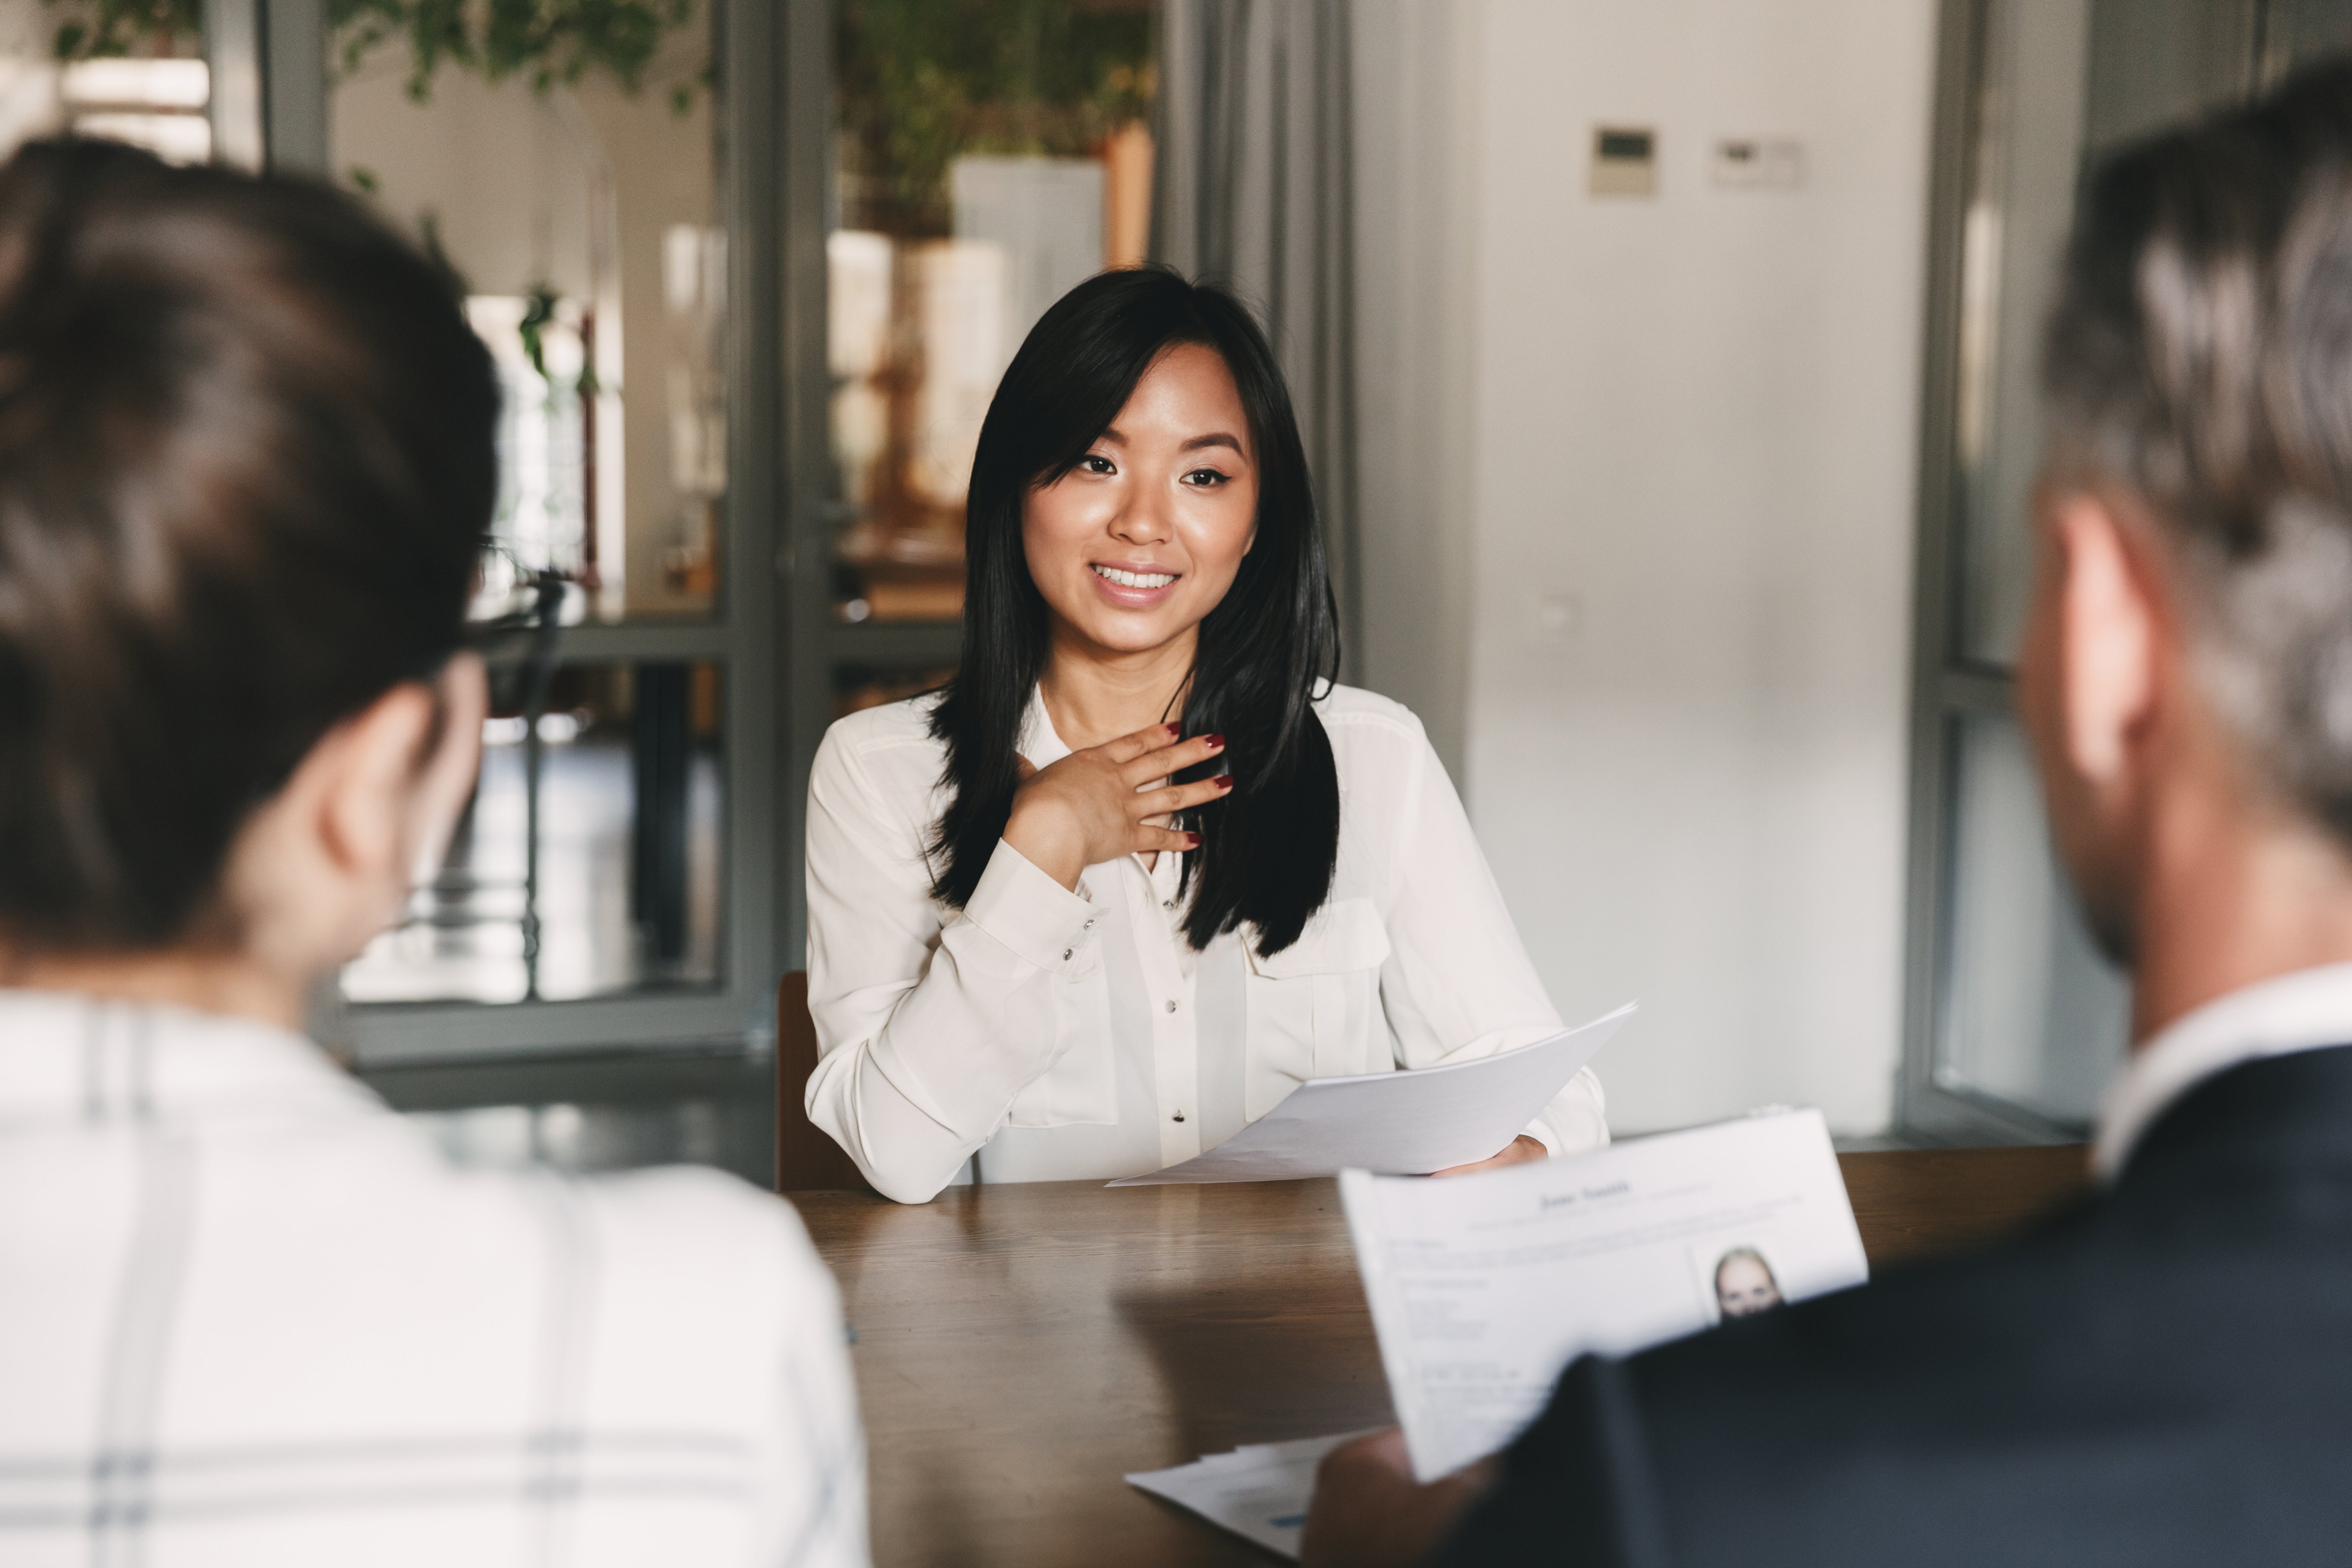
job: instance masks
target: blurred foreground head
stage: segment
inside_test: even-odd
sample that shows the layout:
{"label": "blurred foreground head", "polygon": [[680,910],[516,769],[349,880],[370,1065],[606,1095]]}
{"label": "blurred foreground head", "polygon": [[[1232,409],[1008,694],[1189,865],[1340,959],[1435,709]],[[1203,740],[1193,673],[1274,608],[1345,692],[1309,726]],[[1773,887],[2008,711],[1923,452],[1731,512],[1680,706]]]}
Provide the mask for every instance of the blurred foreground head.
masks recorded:
{"label": "blurred foreground head", "polygon": [[22,952],[122,953],[240,939],[245,912],[223,894],[232,847],[329,737],[404,688],[438,724],[449,716],[436,683],[457,647],[477,553],[493,504],[496,388],[490,363],[442,276],[352,203],[322,187],[164,163],[120,145],[65,142],[31,144],[0,168],[0,945]]}
{"label": "blurred foreground head", "polygon": [[2045,381],[2053,435],[2042,500],[2042,568],[2021,676],[2020,700],[2038,742],[2055,836],[2102,942],[2120,958],[2133,955],[2135,884],[2160,837],[2144,774],[2154,757],[2224,774],[2244,810],[2310,829],[2309,838],[2340,857],[2352,851],[2352,66],[2333,66],[2298,78],[2257,103],[2124,149],[2094,170],[2084,187],[2046,347]]}

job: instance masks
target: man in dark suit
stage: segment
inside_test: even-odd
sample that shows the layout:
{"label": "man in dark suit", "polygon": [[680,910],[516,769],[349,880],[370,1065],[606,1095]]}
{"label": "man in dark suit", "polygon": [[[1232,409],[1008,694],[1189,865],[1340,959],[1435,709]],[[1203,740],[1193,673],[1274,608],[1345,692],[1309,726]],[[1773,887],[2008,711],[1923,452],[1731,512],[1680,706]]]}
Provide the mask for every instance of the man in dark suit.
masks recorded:
{"label": "man in dark suit", "polygon": [[1742,1321],[1622,1362],[1590,1356],[1569,1369],[1545,1415],[1484,1472],[1414,1488],[1392,1433],[1340,1449],[1326,1465],[1306,1541],[1309,1566],[1552,1564],[2317,1563],[2352,1562],[2352,68],[2305,76],[2261,103],[2120,153],[2086,184],[2045,354],[2053,441],[2037,503],[2038,582],[2018,683],[2057,846],[2098,938],[2134,974],[2133,1060],[2110,1094],[2096,1133],[2097,1197],[2042,1233],[1975,1259],[1895,1272],[1869,1287]]}

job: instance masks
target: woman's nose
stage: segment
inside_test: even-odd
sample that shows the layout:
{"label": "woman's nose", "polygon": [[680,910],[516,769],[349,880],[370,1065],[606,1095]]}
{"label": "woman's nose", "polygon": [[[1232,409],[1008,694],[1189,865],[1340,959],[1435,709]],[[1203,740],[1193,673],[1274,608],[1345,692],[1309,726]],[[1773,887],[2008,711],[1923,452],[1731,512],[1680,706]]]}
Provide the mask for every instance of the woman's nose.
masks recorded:
{"label": "woman's nose", "polygon": [[1137,498],[1116,515],[1111,522],[1111,533],[1124,542],[1139,545],[1163,542],[1173,536],[1173,521],[1163,498],[1148,495]]}

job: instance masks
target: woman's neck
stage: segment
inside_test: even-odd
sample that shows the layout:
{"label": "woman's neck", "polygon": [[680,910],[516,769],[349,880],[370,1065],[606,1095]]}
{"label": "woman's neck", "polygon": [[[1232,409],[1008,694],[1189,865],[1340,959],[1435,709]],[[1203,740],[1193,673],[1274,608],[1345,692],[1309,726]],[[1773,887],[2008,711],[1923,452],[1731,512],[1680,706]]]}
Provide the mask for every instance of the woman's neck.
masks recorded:
{"label": "woman's neck", "polygon": [[0,987],[76,994],[110,1001],[174,1005],[202,1012],[241,1017],[298,1032],[303,1026],[305,1008],[303,986],[238,954],[171,950],[146,952],[88,954],[16,952],[0,946]]}
{"label": "woman's neck", "polygon": [[1106,651],[1055,627],[1045,672],[1040,682],[1048,714],[1061,741],[1073,751],[1087,749],[1175,718],[1181,713],[1184,690],[1192,671],[1198,628],[1191,628],[1161,647],[1136,653]]}

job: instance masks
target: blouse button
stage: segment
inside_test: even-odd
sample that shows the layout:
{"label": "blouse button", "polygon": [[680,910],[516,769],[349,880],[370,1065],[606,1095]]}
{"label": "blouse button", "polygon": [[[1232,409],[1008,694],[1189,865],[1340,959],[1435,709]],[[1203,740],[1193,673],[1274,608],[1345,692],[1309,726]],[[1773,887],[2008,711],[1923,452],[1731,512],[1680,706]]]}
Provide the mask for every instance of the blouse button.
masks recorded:
{"label": "blouse button", "polygon": [[1172,1121],[1179,1123],[1184,1122],[1185,1119],[1183,1112],[1180,1110],[1173,1113]]}
{"label": "blouse button", "polygon": [[1173,899],[1164,900],[1162,906],[1164,910],[1172,910],[1173,905]]}
{"label": "blouse button", "polygon": [[1178,1003],[1174,1000],[1171,999],[1166,1004],[1166,1011],[1171,1014],[1178,1010]]}
{"label": "blouse button", "polygon": [[1063,961],[1067,962],[1073,958],[1074,949],[1070,950],[1066,950],[1062,955]]}

